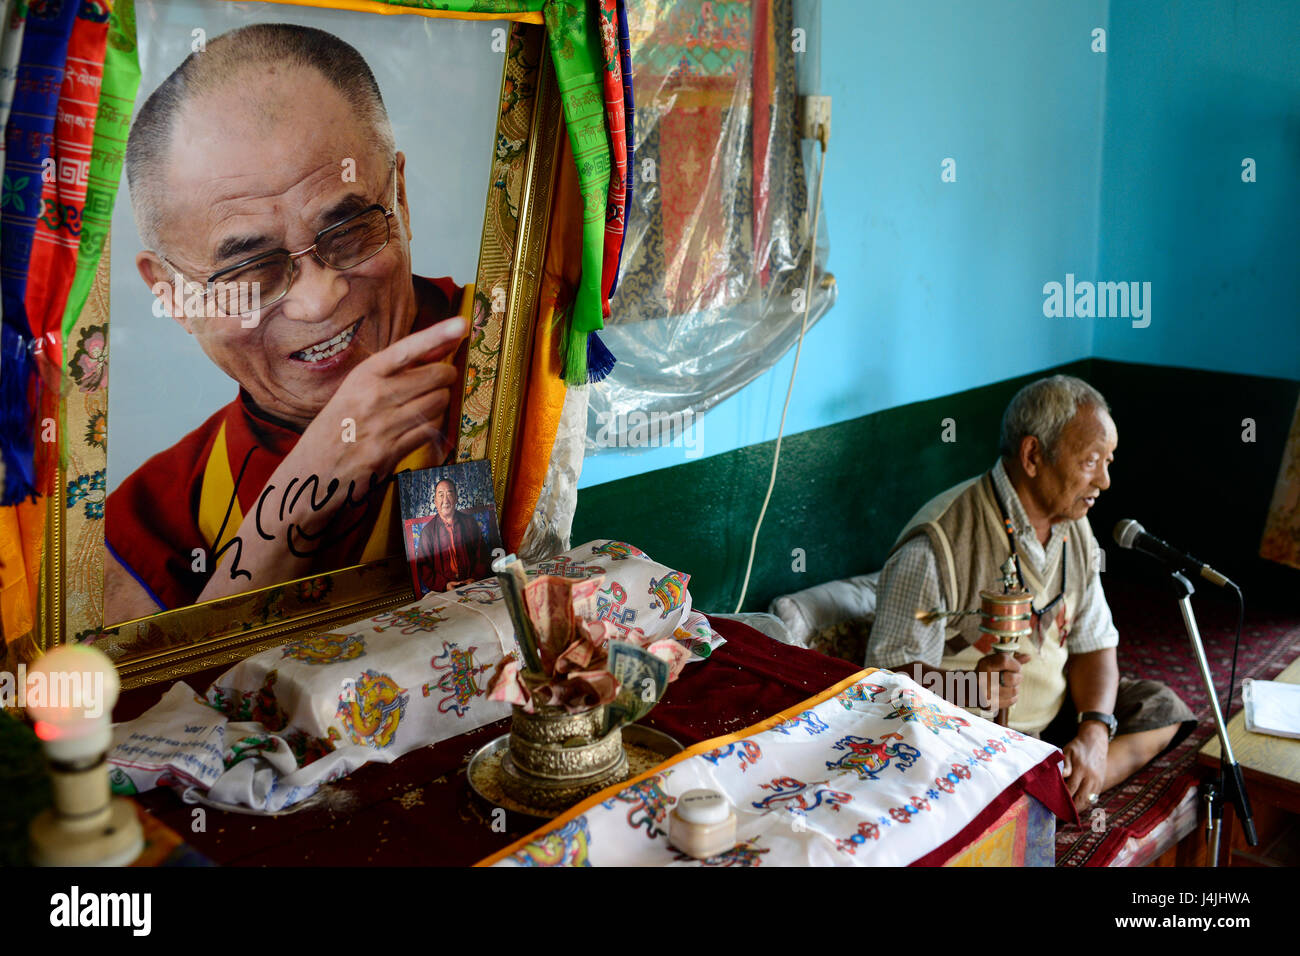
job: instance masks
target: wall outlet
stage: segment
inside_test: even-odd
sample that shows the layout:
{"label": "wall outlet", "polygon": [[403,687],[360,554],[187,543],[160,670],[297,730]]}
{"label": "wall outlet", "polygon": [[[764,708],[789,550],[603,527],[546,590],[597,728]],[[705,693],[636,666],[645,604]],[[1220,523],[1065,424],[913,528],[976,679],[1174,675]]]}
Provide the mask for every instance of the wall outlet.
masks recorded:
{"label": "wall outlet", "polygon": [[799,98],[800,136],[806,139],[824,139],[829,140],[831,128],[831,97],[823,95],[812,95]]}

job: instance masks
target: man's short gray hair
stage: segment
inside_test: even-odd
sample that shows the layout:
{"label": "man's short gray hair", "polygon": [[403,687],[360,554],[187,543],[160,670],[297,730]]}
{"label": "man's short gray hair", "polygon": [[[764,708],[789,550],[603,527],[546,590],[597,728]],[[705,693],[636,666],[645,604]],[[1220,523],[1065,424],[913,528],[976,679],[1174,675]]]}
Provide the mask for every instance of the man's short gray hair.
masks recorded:
{"label": "man's short gray hair", "polygon": [[1002,418],[999,451],[1008,460],[1017,460],[1022,440],[1028,436],[1035,436],[1042,446],[1045,457],[1051,462],[1057,459],[1060,438],[1066,426],[1076,415],[1080,407],[1096,407],[1109,412],[1109,406],[1098,390],[1079,378],[1063,375],[1056,375],[1030,383],[1017,392],[1007,407]]}
{"label": "man's short gray hair", "polygon": [[141,238],[147,248],[159,250],[162,190],[166,177],[166,164],[181,111],[195,97],[221,88],[243,69],[268,64],[315,69],[349,102],[362,122],[372,128],[377,145],[388,158],[395,154],[394,136],[377,81],[360,52],[337,36],[318,29],[288,24],[256,24],[229,31],[208,42],[204,51],[191,53],[148,97],[135,119],[128,138],[125,165],[133,210]]}

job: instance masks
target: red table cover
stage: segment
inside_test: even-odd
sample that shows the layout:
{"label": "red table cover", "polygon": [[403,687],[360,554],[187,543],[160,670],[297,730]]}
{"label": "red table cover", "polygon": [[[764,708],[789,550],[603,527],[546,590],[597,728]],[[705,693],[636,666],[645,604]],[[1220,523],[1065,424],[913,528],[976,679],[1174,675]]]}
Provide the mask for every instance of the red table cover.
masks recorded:
{"label": "red table cover", "polygon": [[[392,764],[369,764],[332,786],[303,809],[276,817],[245,815],[185,805],[169,790],[154,790],[135,798],[143,807],[185,837],[192,847],[218,864],[246,866],[463,866],[472,864],[530,833],[539,821],[512,815],[494,830],[491,810],[471,795],[464,773],[471,756],[482,746],[509,729],[504,720],[403,756]],[[689,666],[644,723],[677,738],[684,745],[735,732],[802,701],[859,670],[847,662],[776,642],[738,622],[711,618],[713,627],[728,640],[707,661]],[[124,692],[114,713],[115,720],[131,719],[156,702],[168,685],[160,684]],[[198,691],[224,669],[218,668],[191,676],[187,682]],[[973,820],[968,837],[973,841],[992,820]],[[962,847],[947,845],[945,849],[954,853]]]}

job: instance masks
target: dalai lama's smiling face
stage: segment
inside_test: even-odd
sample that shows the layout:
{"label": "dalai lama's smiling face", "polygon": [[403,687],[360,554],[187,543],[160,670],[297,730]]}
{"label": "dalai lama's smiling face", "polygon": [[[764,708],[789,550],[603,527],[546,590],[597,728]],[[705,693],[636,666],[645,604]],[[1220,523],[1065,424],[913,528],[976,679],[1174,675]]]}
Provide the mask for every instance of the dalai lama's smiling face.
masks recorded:
{"label": "dalai lama's smiling face", "polygon": [[375,203],[391,210],[388,244],[369,260],[342,272],[326,266],[311,254],[296,259],[293,283],[285,297],[252,315],[206,315],[196,308],[178,310],[172,296],[165,299],[169,313],[196,338],[208,357],[247,390],[261,409],[302,427],[310,423],[356,364],[411,332],[417,308],[412,284],[403,155],[384,155],[370,126],[321,74],[306,68],[261,67],[248,69],[221,88],[195,97],[181,112],[169,155],[167,182],[159,204],[159,249],[136,258],[140,273],[151,288],[174,281],[173,266],[190,283],[204,283],[215,273],[274,249],[297,253],[314,245],[319,232]]}

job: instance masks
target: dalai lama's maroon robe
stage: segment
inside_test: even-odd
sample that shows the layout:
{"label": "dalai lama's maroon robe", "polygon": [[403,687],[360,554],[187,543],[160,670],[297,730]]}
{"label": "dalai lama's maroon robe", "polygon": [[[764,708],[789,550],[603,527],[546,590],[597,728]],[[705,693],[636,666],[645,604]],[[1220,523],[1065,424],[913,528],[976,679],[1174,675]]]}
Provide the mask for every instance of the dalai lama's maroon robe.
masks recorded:
{"label": "dalai lama's maroon robe", "polygon": [[[200,519],[200,501],[214,448],[224,441],[233,486],[243,516],[256,509],[265,483],[300,438],[300,430],[259,410],[242,387],[238,397],[169,449],[152,457],[134,472],[107,498],[105,539],[110,552],[164,610],[194,603],[218,565],[227,573],[239,547],[227,544],[239,528],[232,518],[217,537],[221,515],[213,520],[210,500],[205,522]],[[295,535],[292,545],[300,552],[313,554],[309,574],[323,573],[359,563],[381,511],[381,505],[392,482],[373,489],[356,488],[352,499],[364,504],[342,510],[319,540],[309,541]],[[412,331],[419,331],[460,312],[462,289],[449,278],[429,279],[414,277],[418,310]],[[453,387],[446,418],[448,434],[442,452],[453,452],[460,413],[460,388]],[[400,511],[392,508],[396,532],[388,537],[396,552],[401,554]],[[454,358],[457,368],[464,370],[469,339],[464,340]],[[203,549],[205,572],[193,571],[195,549]],[[278,488],[262,508],[279,507],[281,495]],[[248,581],[246,588],[268,587],[281,581]],[[317,499],[323,498],[328,479],[321,479]],[[309,489],[300,499],[299,506],[313,494]],[[223,554],[213,554],[219,540]]]}
{"label": "dalai lama's maroon robe", "polygon": [[450,528],[438,514],[427,522],[421,531],[417,555],[419,576],[422,586],[429,591],[444,592],[452,581],[476,581],[489,576],[489,555],[479,524],[472,515],[458,511],[453,514]]}

